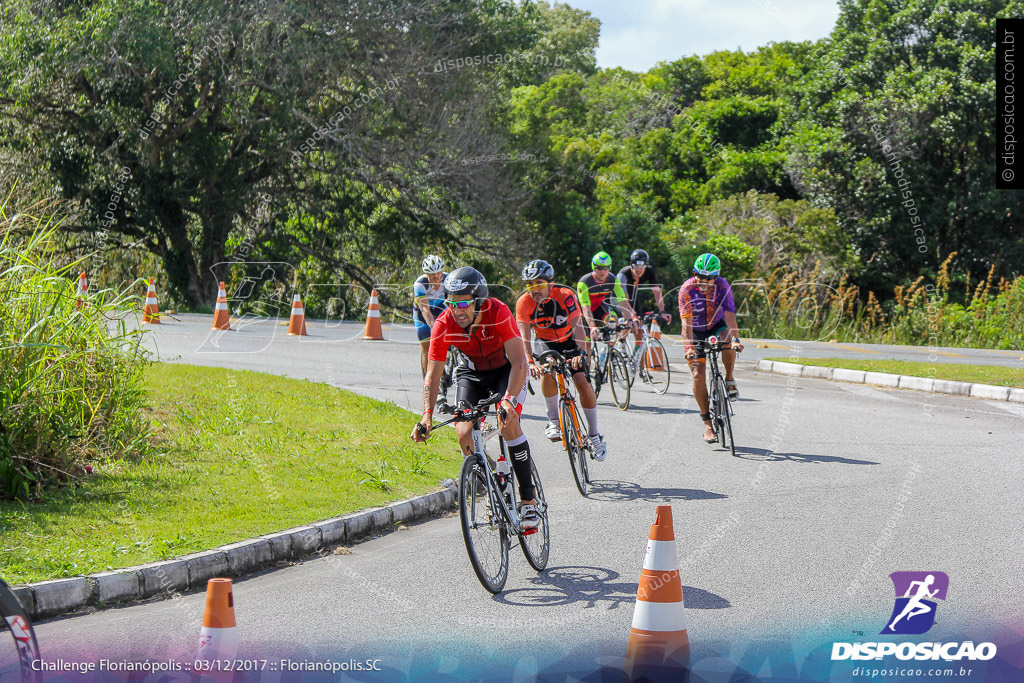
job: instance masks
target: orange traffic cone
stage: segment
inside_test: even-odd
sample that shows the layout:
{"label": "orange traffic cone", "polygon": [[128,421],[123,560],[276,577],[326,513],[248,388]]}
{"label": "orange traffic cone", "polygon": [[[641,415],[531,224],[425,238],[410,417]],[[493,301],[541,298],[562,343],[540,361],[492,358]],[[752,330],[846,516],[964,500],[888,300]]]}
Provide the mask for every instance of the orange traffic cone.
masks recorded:
{"label": "orange traffic cone", "polygon": [[381,318],[378,300],[377,289],[371,291],[363,338],[365,340],[385,340],[382,333]]}
{"label": "orange traffic cone", "polygon": [[86,272],[81,272],[78,281],[78,297],[76,303],[76,308],[80,309],[85,305],[85,301],[88,295],[88,281]]}
{"label": "orange traffic cone", "polygon": [[199,640],[198,659],[202,661],[211,662],[215,660],[233,660],[237,655],[239,645],[233,603],[232,580],[228,578],[213,578],[208,581],[205,611]]}
{"label": "orange traffic cone", "polygon": [[151,276],[149,282],[143,313],[142,323],[160,324],[158,304],[154,283],[155,278]]}
{"label": "orange traffic cone", "polygon": [[307,335],[305,324],[304,308],[299,293],[294,295],[289,323],[288,332],[289,335]]}
{"label": "orange traffic cone", "polygon": [[671,505],[658,505],[657,518],[650,531],[626,655],[626,672],[631,681],[644,677],[653,680],[683,680],[689,666],[689,645],[681,582],[679,577],[671,510]]}
{"label": "orange traffic cone", "polygon": [[220,282],[217,299],[215,307],[212,329],[225,330],[231,330],[230,324],[229,313],[224,282]]}
{"label": "orange traffic cone", "polygon": [[[646,361],[648,369],[656,371],[664,371],[667,364],[667,360],[664,356],[664,352],[662,348],[655,348],[649,347]],[[657,319],[651,320],[651,336],[655,339],[661,339],[661,331]]]}

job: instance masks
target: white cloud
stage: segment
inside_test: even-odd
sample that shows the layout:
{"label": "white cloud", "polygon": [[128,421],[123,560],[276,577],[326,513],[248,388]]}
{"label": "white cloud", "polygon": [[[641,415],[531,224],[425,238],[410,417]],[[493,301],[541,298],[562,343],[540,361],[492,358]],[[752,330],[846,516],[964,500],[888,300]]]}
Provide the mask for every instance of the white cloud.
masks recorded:
{"label": "white cloud", "polygon": [[597,54],[599,65],[603,67],[621,66],[636,71],[646,71],[659,61],[669,61],[693,54],[706,54],[713,51],[741,49],[749,51],[771,42],[813,40],[823,38],[831,32],[839,10],[835,0],[654,0],[635,0],[625,7],[617,0],[568,0],[572,5],[589,11],[602,21],[601,39]]}

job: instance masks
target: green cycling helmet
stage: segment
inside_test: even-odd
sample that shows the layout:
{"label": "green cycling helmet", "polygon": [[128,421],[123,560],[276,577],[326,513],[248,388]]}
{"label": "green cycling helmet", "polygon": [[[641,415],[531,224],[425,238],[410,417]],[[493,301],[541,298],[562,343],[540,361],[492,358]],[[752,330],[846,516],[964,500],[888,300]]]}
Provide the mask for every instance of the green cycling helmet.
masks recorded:
{"label": "green cycling helmet", "polygon": [[594,255],[591,262],[592,268],[601,267],[611,267],[612,261],[611,257],[607,252],[601,251]]}
{"label": "green cycling helmet", "polygon": [[704,253],[695,259],[694,268],[694,273],[706,277],[718,276],[721,270],[721,265],[719,260],[714,254],[708,253]]}

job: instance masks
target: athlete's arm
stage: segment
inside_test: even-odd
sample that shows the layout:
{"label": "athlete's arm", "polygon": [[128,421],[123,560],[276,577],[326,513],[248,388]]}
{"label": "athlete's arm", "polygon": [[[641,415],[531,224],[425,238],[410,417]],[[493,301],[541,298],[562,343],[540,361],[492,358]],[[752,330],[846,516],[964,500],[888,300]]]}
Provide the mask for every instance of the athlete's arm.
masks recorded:
{"label": "athlete's arm", "polygon": [[653,294],[660,313],[665,313],[665,304],[663,296],[660,285],[654,285],[651,290]]}
{"label": "athlete's arm", "polygon": [[589,289],[585,282],[579,281],[577,284],[577,292],[583,314],[589,328],[596,329],[596,326],[591,308],[591,302],[589,294]]}
{"label": "athlete's arm", "polygon": [[[509,375],[507,393],[517,397],[521,389],[526,383],[528,370],[527,356],[524,345],[519,337],[512,337],[505,341],[504,346],[505,354],[512,366]],[[502,401],[506,406],[506,410],[514,410],[513,406],[506,401]]]}
{"label": "athlete's arm", "polygon": [[428,299],[425,297],[417,297],[416,304],[419,309],[424,320],[428,326],[432,327],[434,322],[434,317]]}
{"label": "athlete's arm", "polygon": [[[444,362],[431,359],[428,363],[423,385],[422,398],[422,417],[418,425],[413,429],[412,438],[415,442],[424,441],[429,437],[432,426],[432,415],[439,388],[440,380],[444,367]],[[423,425],[426,434],[420,434],[419,425]]]}
{"label": "athlete's arm", "polygon": [[629,314],[630,319],[635,318],[636,314],[629,301],[622,286],[622,282],[616,277],[613,288],[613,294],[624,311]]}
{"label": "athlete's arm", "polygon": [[540,372],[536,366],[532,356],[532,339],[533,333],[532,326],[527,321],[526,323],[519,321],[517,324],[521,334],[523,347],[529,366],[530,375],[534,378],[539,378]]}

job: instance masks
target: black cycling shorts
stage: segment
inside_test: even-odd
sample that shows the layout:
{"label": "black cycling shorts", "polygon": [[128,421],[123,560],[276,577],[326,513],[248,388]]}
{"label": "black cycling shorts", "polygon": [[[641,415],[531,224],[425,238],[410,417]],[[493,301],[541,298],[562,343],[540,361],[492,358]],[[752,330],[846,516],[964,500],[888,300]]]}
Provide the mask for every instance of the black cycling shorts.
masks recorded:
{"label": "black cycling shorts", "polygon": [[[706,341],[709,337],[714,336],[718,337],[719,342],[723,341],[728,331],[728,327],[724,319],[717,323],[714,327],[708,328],[703,331],[693,330],[693,337],[695,341]],[[697,355],[697,359],[706,359],[706,347],[702,344],[695,344],[695,348]]]}
{"label": "black cycling shorts", "polygon": [[[477,370],[471,369],[467,366],[459,366],[455,372],[456,398],[456,406],[461,405],[462,401],[466,401],[472,406],[495,393],[500,394],[499,399],[506,393],[514,393],[508,391],[508,382],[512,367],[510,363],[504,366],[493,370]],[[518,401],[517,412],[521,415],[527,391],[525,380],[523,386],[515,394]]]}
{"label": "black cycling shorts", "polygon": [[[538,356],[549,350],[557,351],[567,360],[583,354],[573,338],[560,342],[535,338],[533,341],[533,353]],[[585,360],[580,370],[573,372],[574,375],[583,372],[588,382],[591,381],[588,364]]]}

